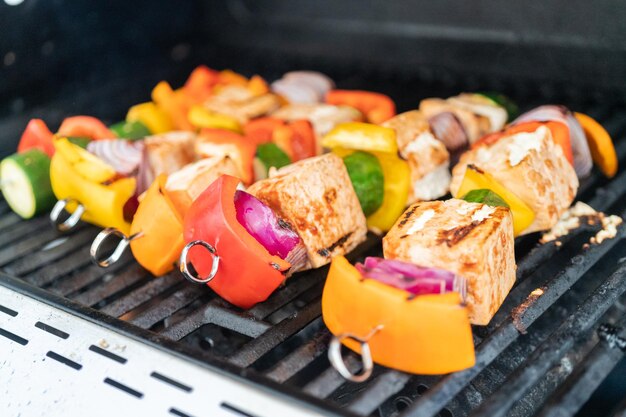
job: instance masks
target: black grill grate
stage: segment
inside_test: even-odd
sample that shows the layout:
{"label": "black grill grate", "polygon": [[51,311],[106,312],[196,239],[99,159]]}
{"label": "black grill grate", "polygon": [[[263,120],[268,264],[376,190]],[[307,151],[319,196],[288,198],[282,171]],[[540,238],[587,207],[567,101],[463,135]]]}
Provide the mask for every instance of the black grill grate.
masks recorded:
{"label": "black grill grate", "polygon": [[[296,275],[267,301],[245,311],[235,308],[214,295],[209,289],[185,283],[176,271],[156,280],[128,257],[110,269],[102,269],[89,263],[87,246],[97,232],[97,228],[85,224],[69,235],[59,235],[49,227],[45,216],[23,222],[0,202],[0,267],[3,272],[50,292],[129,323],[124,328],[140,328],[177,342],[185,354],[199,360],[216,357],[241,374],[282,384],[287,391],[324,401],[339,415],[416,416],[445,415],[556,415],[564,410],[571,415],[578,410],[620,359],[622,353],[598,342],[595,330],[601,322],[624,322],[624,311],[616,304],[626,290],[626,248],[623,241],[625,227],[618,228],[618,237],[587,248],[583,246],[594,232],[586,226],[561,239],[559,245],[552,243],[537,246],[537,235],[521,238],[515,247],[518,260],[517,284],[489,326],[475,329],[477,361],[475,368],[445,376],[413,376],[378,366],[369,382],[362,384],[346,383],[330,366],[326,357],[329,335],[320,316],[320,297],[327,268]],[[622,171],[610,182],[596,173],[580,185],[579,198],[597,209],[626,216],[626,170]],[[626,122],[622,108],[592,107],[583,109],[601,121],[616,139],[620,163],[626,165]],[[379,238],[371,237],[349,257],[353,260],[381,252]],[[545,292],[514,321],[511,311],[526,300],[530,293],[540,286]],[[348,366],[359,367],[355,355],[348,355]],[[0,277],[0,283],[10,282],[9,277]],[[519,328],[528,329],[526,334],[520,333]]]}

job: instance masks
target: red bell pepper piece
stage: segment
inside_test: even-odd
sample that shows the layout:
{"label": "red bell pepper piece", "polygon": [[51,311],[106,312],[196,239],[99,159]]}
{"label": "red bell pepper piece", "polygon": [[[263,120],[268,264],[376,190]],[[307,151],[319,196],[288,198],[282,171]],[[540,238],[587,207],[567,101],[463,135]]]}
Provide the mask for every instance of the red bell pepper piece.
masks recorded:
{"label": "red bell pepper piece", "polygon": [[221,148],[219,152],[207,152],[207,156],[211,156],[218,153],[229,155],[233,160],[237,166],[240,172],[242,181],[247,184],[251,184],[254,180],[254,175],[253,162],[256,152],[256,144],[246,137],[232,131],[221,129],[214,129],[206,128],[201,130],[200,137],[200,144],[198,148],[200,155],[204,154],[201,142],[204,141],[217,145]]}
{"label": "red bell pepper piece", "polygon": [[358,90],[330,90],[326,96],[326,103],[334,105],[345,105],[353,107],[362,112],[369,123],[379,124],[395,116],[396,112],[395,104],[389,96],[380,93]]}
{"label": "red bell pepper piece", "polygon": [[49,129],[44,121],[40,119],[32,119],[27,125],[21,137],[18,147],[18,153],[21,153],[33,148],[40,149],[50,157],[52,157],[55,151],[53,143],[53,134]]}
{"label": "red bell pepper piece", "polygon": [[272,135],[275,129],[285,125],[285,121],[274,117],[260,117],[262,118],[251,119],[243,128],[245,136],[258,145],[259,144],[268,143],[272,141]]}
{"label": "red bell pepper piece", "polygon": [[[224,175],[215,181],[194,201],[185,217],[184,224],[184,238],[187,243],[197,240],[201,240],[213,246],[220,259],[217,274],[207,285],[227,301],[242,308],[249,308],[267,298],[285,279],[284,273],[291,265],[279,257],[270,255],[266,249],[252,236],[244,228],[237,220],[234,200],[239,180],[235,177]],[[207,276],[211,270],[213,259],[204,248],[196,246],[189,250],[187,260],[191,262],[200,276]]]}
{"label": "red bell pepper piece", "polygon": [[289,126],[293,132],[291,144],[294,162],[299,160],[308,158],[316,155],[316,138],[311,123],[307,120],[297,120],[290,123]]}
{"label": "red bell pepper piece", "polygon": [[107,126],[98,119],[91,116],[72,116],[64,119],[57,133],[61,136],[68,137],[86,137],[95,140],[116,138],[117,136],[107,128]]}
{"label": "red bell pepper piece", "polygon": [[209,68],[207,66],[201,65],[192,71],[183,88],[186,94],[195,102],[199,103],[204,101],[212,95],[213,87],[219,82],[219,72]]}

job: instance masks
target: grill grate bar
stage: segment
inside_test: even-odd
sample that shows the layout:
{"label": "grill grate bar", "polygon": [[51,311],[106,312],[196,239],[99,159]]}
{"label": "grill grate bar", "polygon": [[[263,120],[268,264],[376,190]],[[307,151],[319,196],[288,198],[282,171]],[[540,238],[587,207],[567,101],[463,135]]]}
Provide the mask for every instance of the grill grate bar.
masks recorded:
{"label": "grill grate bar", "polygon": [[238,310],[233,311],[229,304],[220,298],[215,298],[205,307],[204,318],[202,325],[207,324],[214,324],[237,332],[250,337],[257,337],[264,333],[271,325],[267,322],[255,319],[250,317],[247,312]]}
{"label": "grill grate bar", "polygon": [[104,307],[101,311],[115,317],[119,317],[127,313],[135,308],[179,284],[180,284],[180,278],[175,272],[167,275],[153,279],[145,285],[138,288],[127,294],[119,299]]}
{"label": "grill grate bar", "polygon": [[[450,401],[465,386],[488,365],[507,347],[518,337],[519,333],[510,315],[499,327],[478,346],[476,354],[476,363],[473,368],[446,376],[436,383],[428,392],[412,405],[408,411],[406,416],[425,415],[434,415]],[[605,242],[601,245],[593,246],[587,250],[585,256],[579,255],[574,256],[566,268],[549,282],[543,295],[530,305],[518,319],[519,324],[527,328],[579,279],[585,272],[603,256],[619,241],[624,233],[624,226],[619,227],[620,234],[616,238]]]}
{"label": "grill grate bar", "polygon": [[623,265],[616,271],[599,287],[593,293],[578,310],[575,315],[571,316],[567,321],[560,326],[558,330],[529,357],[524,366],[517,369],[507,380],[497,392],[490,397],[489,401],[484,402],[472,415],[487,415],[495,417],[504,417],[514,402],[522,397],[530,387],[538,381],[558,359],[562,357],[566,351],[572,347],[581,330],[590,329],[611,306],[626,290],[626,265]]}
{"label": "grill grate bar", "polygon": [[1,218],[0,219],[0,231],[16,224],[20,224],[21,219],[17,214],[11,212],[7,214],[3,213],[3,217]]}
{"label": "grill grate bar", "polygon": [[48,284],[90,263],[89,246],[82,247],[73,253],[69,254],[58,261],[52,263],[44,268],[23,277],[27,282],[40,287]]}
{"label": "grill grate bar", "polygon": [[[0,219],[0,230],[2,233],[3,239],[0,243],[0,247],[4,247],[13,242],[33,233],[38,232],[45,228],[50,228],[50,223],[47,216],[40,216],[30,220],[20,222],[21,218],[12,213]],[[6,228],[4,223],[7,223]],[[12,220],[5,220],[9,218]],[[12,221],[16,218],[15,222]]]}
{"label": "grill grate bar", "polygon": [[189,285],[175,292],[159,304],[143,312],[130,320],[130,322],[140,327],[147,329],[164,319],[170,316],[182,308],[190,304],[194,301],[202,296],[202,292],[197,286]]}
{"label": "grill grate bar", "polygon": [[[307,384],[303,389],[304,392],[312,396],[319,398],[326,398],[346,382],[334,368],[329,367],[316,378]],[[361,366],[358,360],[354,354],[351,352],[344,356],[344,362],[351,373],[360,370]]]}
{"label": "grill grate bar", "polygon": [[282,383],[286,381],[299,372],[320,356],[327,351],[329,342],[331,338],[330,333],[325,329],[316,334],[313,338],[292,352],[279,362],[266,373],[267,377],[275,381]]}
{"label": "grill grate bar", "polygon": [[8,247],[0,249],[0,266],[4,266],[9,263],[26,255],[42,247],[59,236],[56,230],[49,228],[48,229],[41,231],[37,234],[24,239]]}
{"label": "grill grate bar", "polygon": [[198,308],[182,320],[164,329],[160,334],[174,340],[179,340],[186,336],[203,325],[205,321],[205,308]]}
{"label": "grill grate bar", "polygon": [[93,264],[88,265],[87,267],[76,274],[68,277],[63,280],[54,282],[54,285],[49,288],[51,292],[65,296],[67,296],[80,290],[92,284],[103,277],[113,276],[117,272],[128,267],[130,263],[130,259],[126,259],[114,264],[110,267],[105,269]]}
{"label": "grill grate bar", "polygon": [[376,378],[365,391],[359,393],[355,400],[348,406],[348,409],[360,415],[369,415],[387,398],[399,392],[412,377],[408,374],[395,371],[387,371]]}
{"label": "grill grate bar", "polygon": [[626,397],[624,400],[620,402],[616,408],[612,411],[611,417],[626,417]]}
{"label": "grill grate bar", "polygon": [[[599,342],[582,363],[578,365],[574,371],[560,388],[554,394],[541,411],[538,417],[557,417],[566,414],[575,414],[589,398],[602,381],[615,366],[624,355],[617,349],[612,349],[605,343]],[[626,322],[623,318],[620,325],[622,325]]]}
{"label": "grill grate bar", "polygon": [[321,304],[319,298],[305,307],[299,312],[285,319],[265,332],[257,338],[249,342],[235,354],[228,359],[234,364],[243,367],[247,367],[254,363],[262,356],[267,353],[289,337],[293,335],[314,320],[321,320]]}
{"label": "grill grate bar", "polygon": [[88,290],[83,293],[73,297],[75,301],[85,305],[92,306],[104,299],[114,294],[123,290],[147,277],[147,273],[143,268],[136,264],[133,264],[125,271],[106,282],[102,285],[96,286]]}
{"label": "grill grate bar", "polygon": [[63,243],[55,247],[38,253],[36,257],[27,255],[4,267],[6,272],[15,276],[21,276],[37,269],[49,263],[65,256],[77,249],[83,247],[94,239],[97,233],[91,228],[81,230],[69,239],[62,237],[58,239],[67,239]]}

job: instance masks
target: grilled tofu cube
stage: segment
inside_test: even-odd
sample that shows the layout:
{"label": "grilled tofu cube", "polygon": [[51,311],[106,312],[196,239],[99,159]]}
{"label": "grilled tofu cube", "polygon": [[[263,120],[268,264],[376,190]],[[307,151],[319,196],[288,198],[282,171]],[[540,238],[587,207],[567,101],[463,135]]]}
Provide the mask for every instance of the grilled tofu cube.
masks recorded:
{"label": "grilled tofu cube", "polygon": [[328,264],[333,256],[346,254],[364,240],[367,232],[366,220],[342,159],[334,154],[328,154],[303,160],[278,170],[269,177],[254,184],[247,190],[269,206],[283,219],[288,221],[301,238],[307,250],[309,261],[308,267],[316,268]]}
{"label": "grilled tofu cube", "polygon": [[501,138],[491,145],[479,146],[463,154],[459,162],[453,169],[453,176],[450,188],[452,195],[456,197],[468,165],[472,164],[481,170],[490,174],[501,184],[527,204],[535,214],[534,221],[522,234],[549,229],[555,225],[574,200],[579,185],[576,173],[565,157],[560,146],[555,144],[548,128],[542,125],[535,132],[515,134]]}
{"label": "grilled tofu cube", "polygon": [[474,324],[487,325],[514,284],[516,267],[515,260],[512,216],[508,208],[491,206],[454,199],[444,201],[422,202],[411,205],[399,219],[383,240],[383,250],[385,258],[405,261],[428,267],[435,267],[445,269],[464,277],[467,281],[467,302],[470,320]]}
{"label": "grilled tofu cube", "polygon": [[239,123],[244,124],[251,119],[265,115],[279,108],[281,103],[277,95],[268,93],[256,96],[247,87],[233,85],[223,87],[214,95],[204,102],[204,107],[209,110],[217,113],[226,115],[236,119]]}
{"label": "grilled tofu cube", "polygon": [[433,136],[427,120],[420,111],[415,110],[399,114],[381,125],[396,130],[396,138],[400,154],[407,162],[410,169],[412,186],[409,195],[409,202],[433,200],[442,196],[448,192],[451,177],[449,171],[449,154],[444,144]]}
{"label": "grilled tofu cube", "polygon": [[186,165],[195,160],[194,143],[196,136],[193,132],[178,131],[155,135],[146,137],[144,142],[148,158],[152,173],[155,177],[162,173],[170,174],[179,170]]}

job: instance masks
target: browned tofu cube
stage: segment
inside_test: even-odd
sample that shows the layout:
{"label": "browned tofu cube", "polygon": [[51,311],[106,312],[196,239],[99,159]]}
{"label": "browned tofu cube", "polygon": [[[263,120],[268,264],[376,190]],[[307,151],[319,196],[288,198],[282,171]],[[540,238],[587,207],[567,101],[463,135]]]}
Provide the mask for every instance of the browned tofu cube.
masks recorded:
{"label": "browned tofu cube", "polygon": [[554,226],[569,207],[575,198],[579,183],[575,171],[564,155],[560,146],[555,144],[548,128],[542,126],[533,132],[523,132],[504,137],[491,145],[477,147],[463,154],[459,162],[453,169],[453,176],[450,188],[452,195],[456,197],[468,165],[472,164],[479,169],[492,175],[499,183],[512,192],[531,208],[535,214],[534,221],[522,234],[549,229]]}
{"label": "browned tofu cube", "polygon": [[385,258],[396,259],[427,267],[435,267],[451,271],[465,278],[467,282],[467,302],[471,323],[481,325],[487,325],[514,284],[516,267],[514,253],[514,242],[512,218],[509,208],[491,206],[454,199],[444,201],[422,202],[411,205],[399,219],[383,240],[383,249]]}
{"label": "browned tofu cube", "polygon": [[254,184],[247,190],[273,209],[280,217],[289,222],[300,237],[307,250],[310,266],[315,268],[328,264],[333,256],[346,254],[364,240],[367,232],[366,220],[342,159],[334,154],[328,154],[303,160],[278,170],[269,178]]}
{"label": "browned tofu cube", "polygon": [[175,172],[195,160],[194,145],[194,141],[196,137],[195,133],[184,131],[178,131],[145,137],[145,146],[152,172],[155,177],[162,173],[170,174]]}

